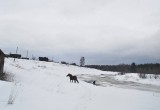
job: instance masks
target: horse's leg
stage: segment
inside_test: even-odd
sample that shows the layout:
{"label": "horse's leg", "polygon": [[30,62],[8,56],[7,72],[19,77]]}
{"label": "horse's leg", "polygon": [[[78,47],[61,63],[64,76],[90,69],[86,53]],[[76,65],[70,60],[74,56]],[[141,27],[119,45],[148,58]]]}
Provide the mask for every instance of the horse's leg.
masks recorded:
{"label": "horse's leg", "polygon": [[78,79],[77,81],[76,79],[77,83],[79,83]]}

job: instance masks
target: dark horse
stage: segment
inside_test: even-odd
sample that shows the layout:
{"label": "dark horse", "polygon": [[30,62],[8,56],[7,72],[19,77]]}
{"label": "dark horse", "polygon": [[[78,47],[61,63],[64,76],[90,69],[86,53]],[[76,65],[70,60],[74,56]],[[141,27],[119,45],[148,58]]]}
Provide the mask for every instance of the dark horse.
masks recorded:
{"label": "dark horse", "polygon": [[69,73],[67,76],[68,77],[69,75],[70,79],[70,82],[73,82],[73,79],[76,84],[76,82],[79,83],[78,79],[77,81],[77,76],[73,76],[73,75]]}

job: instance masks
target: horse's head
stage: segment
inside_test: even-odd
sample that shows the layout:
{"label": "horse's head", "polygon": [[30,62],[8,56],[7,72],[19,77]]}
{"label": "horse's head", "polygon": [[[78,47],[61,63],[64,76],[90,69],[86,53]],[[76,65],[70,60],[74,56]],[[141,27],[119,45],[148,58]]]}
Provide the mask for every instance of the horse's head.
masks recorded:
{"label": "horse's head", "polygon": [[69,72],[68,75],[65,77],[67,77],[70,76],[68,77],[72,76]]}

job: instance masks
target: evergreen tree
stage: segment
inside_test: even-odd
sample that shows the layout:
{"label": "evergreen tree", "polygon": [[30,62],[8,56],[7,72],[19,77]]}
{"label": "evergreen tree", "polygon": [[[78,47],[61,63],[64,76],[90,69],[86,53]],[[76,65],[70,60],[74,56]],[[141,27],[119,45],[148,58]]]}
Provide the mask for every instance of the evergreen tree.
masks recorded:
{"label": "evergreen tree", "polygon": [[131,72],[135,73],[136,71],[136,64],[133,62],[131,65]]}

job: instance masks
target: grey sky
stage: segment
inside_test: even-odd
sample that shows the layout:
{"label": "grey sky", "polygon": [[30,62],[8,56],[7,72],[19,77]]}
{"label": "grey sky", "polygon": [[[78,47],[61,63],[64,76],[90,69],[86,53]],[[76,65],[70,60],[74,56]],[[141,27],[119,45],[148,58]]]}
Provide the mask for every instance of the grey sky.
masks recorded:
{"label": "grey sky", "polygon": [[157,62],[160,63],[160,49],[159,51],[160,43],[160,0],[0,0],[0,45],[2,50],[6,53],[10,52],[14,53],[17,46],[19,47],[19,52],[24,56],[26,55],[26,51],[28,48],[30,56],[33,54],[37,57],[40,56],[46,56],[53,59],[57,61],[63,61],[74,62],[78,63],[81,56],[85,56],[87,64],[110,64],[129,63],[133,62],[140,63],[153,63]]}

